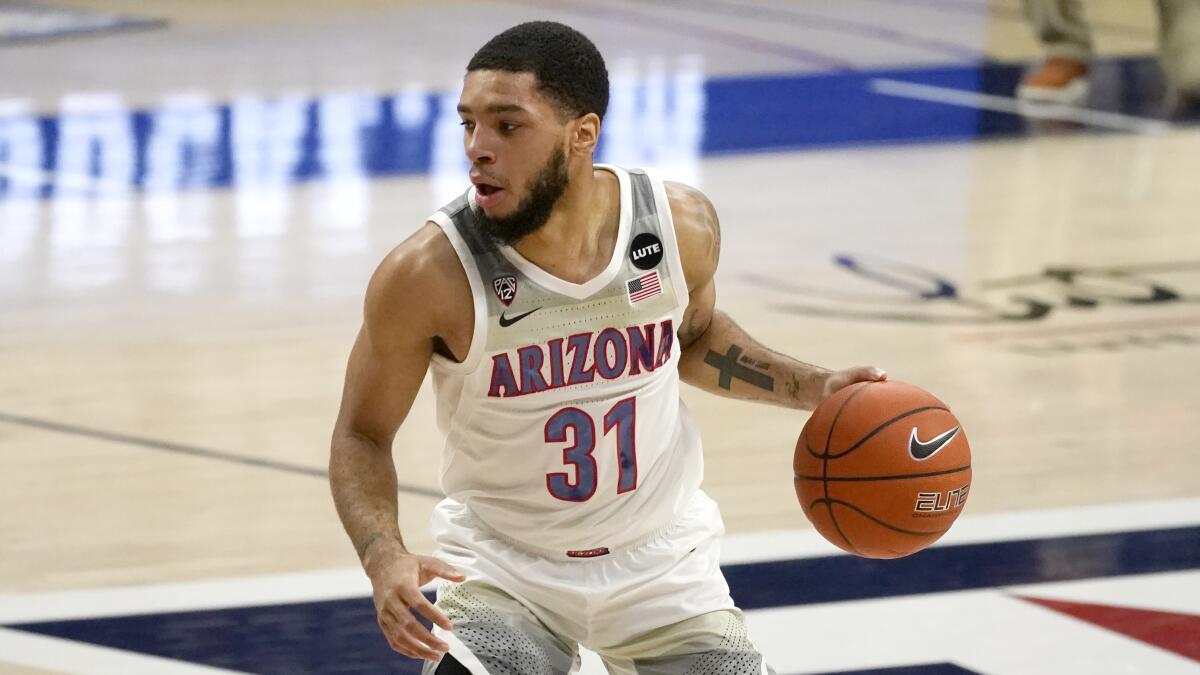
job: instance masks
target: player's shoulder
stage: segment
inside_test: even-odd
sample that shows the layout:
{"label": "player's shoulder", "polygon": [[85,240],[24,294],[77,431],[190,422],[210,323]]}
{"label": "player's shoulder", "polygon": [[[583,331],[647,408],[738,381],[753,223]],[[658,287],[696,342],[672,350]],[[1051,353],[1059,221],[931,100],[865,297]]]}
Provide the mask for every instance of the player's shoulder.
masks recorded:
{"label": "player's shoulder", "polygon": [[435,223],[426,221],[423,226],[389,252],[380,263],[372,279],[372,288],[386,291],[390,294],[409,289],[437,286],[458,265],[455,251],[444,231]]}
{"label": "player's shoulder", "polygon": [[703,231],[709,231],[718,227],[716,211],[710,199],[700,190],[692,186],[682,183],[670,181],[663,181],[669,203],[671,207],[673,218],[677,223],[677,228],[680,224]]}
{"label": "player's shoulder", "polygon": [[368,323],[381,327],[399,321],[417,324],[431,331],[430,335],[436,335],[447,314],[471,308],[469,283],[452,244],[441,227],[432,222],[426,222],[422,227],[390,251],[379,264],[369,283],[364,310]]}
{"label": "player's shoulder", "polygon": [[707,196],[697,188],[682,183],[666,181],[664,185],[671,210],[678,247],[689,287],[693,288],[707,281],[715,272],[719,256],[720,240],[720,225],[715,208]]}

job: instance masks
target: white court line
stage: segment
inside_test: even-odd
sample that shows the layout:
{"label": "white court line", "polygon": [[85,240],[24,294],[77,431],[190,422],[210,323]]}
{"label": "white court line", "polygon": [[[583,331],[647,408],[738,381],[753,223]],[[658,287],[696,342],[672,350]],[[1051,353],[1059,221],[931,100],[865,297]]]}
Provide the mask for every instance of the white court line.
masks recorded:
{"label": "white court line", "polygon": [[237,675],[240,671],[222,669],[68,640],[0,628],[0,657],[6,662],[57,672],[85,675],[215,675],[228,674]]}
{"label": "white court line", "polygon": [[1022,102],[1015,98],[882,78],[875,78],[869,81],[869,88],[879,94],[1013,114],[1030,118],[1059,120],[1077,122],[1091,126],[1135,133],[1161,133],[1170,130],[1172,125],[1161,121],[1071,106]]}
{"label": "white court line", "polygon": [[[1102,505],[991,514],[971,515],[969,511],[958,519],[947,534],[932,546],[945,546],[1039,538],[1097,534],[1130,530],[1182,527],[1200,524],[1200,498],[1106,504]],[[844,553],[822,538],[814,529],[778,530],[729,535],[722,540],[722,565],[835,555]]]}
{"label": "white court line", "polygon": [[[779,673],[813,673],[891,667],[903,664],[947,662],[990,675],[1048,675],[1060,673],[1197,673],[1196,663],[1182,656],[1012,597],[1012,588],[947,592],[746,611],[749,634]],[[1192,572],[1151,581],[1173,585],[1178,593],[1195,595],[1200,574]],[[1132,579],[1125,597],[1136,598],[1140,577],[1122,577],[1112,581],[1113,593]]]}
{"label": "white court line", "polygon": [[[1197,673],[1187,659],[1138,641],[1013,598],[1014,593],[1048,597],[1193,613],[1200,609],[1200,596],[1193,592],[1200,583],[1200,572],[1186,572],[1105,579],[1103,583],[1079,582],[949,592],[750,610],[746,614],[750,637],[766,656],[768,664],[783,673],[821,673],[884,668],[944,661],[990,675],[1047,675],[1067,673]],[[606,675],[606,671],[598,658],[585,650],[580,675]],[[1138,601],[1147,589],[1163,600],[1172,590],[1179,598],[1172,606],[1161,607]]]}
{"label": "white court line", "polygon": [[133,587],[118,587],[30,594],[0,595],[0,624],[10,624],[181,611],[192,611],[301,602],[370,597],[372,591],[369,581],[360,568],[346,568],[338,570],[159,584]]}
{"label": "white court line", "polygon": [[[0,624],[227,608],[369,597],[372,591],[364,573],[356,567],[332,570],[138,586],[24,594],[0,595]],[[1187,526],[1200,524],[1200,498],[1124,503],[1046,510],[962,516],[937,546]],[[722,542],[722,564],[733,564],[843,554],[812,529],[796,529],[727,535]]]}

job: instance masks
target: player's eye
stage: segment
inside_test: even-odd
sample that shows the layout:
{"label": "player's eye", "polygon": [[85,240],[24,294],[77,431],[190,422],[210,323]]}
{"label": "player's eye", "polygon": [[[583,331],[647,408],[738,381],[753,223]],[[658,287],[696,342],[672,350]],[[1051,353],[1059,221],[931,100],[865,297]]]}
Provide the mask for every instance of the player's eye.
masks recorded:
{"label": "player's eye", "polygon": [[475,127],[475,122],[466,120],[464,120],[459,124],[467,131],[472,131]]}
{"label": "player's eye", "polygon": [[507,133],[513,131],[519,127],[519,125],[514,123],[508,122],[501,122],[499,126],[501,131]]}

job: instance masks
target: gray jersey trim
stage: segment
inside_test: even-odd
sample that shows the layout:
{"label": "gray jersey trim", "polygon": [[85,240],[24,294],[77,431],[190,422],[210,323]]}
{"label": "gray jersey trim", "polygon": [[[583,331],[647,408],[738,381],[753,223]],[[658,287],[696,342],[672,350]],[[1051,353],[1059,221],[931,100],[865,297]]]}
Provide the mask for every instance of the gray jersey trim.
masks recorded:
{"label": "gray jersey trim", "polygon": [[446,212],[461,200],[465,208],[465,199],[461,198],[444,209],[434,213],[429,219],[440,227],[454,249],[467,277],[471,289],[474,318],[472,335],[468,353],[461,363],[434,352],[431,360],[444,367],[464,372],[472,372],[477,366],[485,346],[488,315],[484,285],[469,242],[462,234],[463,228],[457,227],[453,221],[454,216]]}
{"label": "gray jersey trim", "polygon": [[646,169],[642,171],[649,180],[653,193],[656,206],[655,211],[658,215],[660,232],[668,249],[673,251],[668,261],[675,289],[677,299],[685,314],[690,302],[690,295],[687,281],[684,274],[681,257],[681,249],[678,242],[672,213],[666,190],[665,183],[655,170]]}
{"label": "gray jersey trim", "polygon": [[574,301],[582,301],[605,287],[616,283],[617,277],[627,266],[630,245],[635,233],[646,231],[657,232],[663,241],[667,253],[663,262],[668,270],[677,304],[686,313],[689,297],[670,207],[663,182],[654,172],[596,164],[598,168],[612,172],[618,179],[621,187],[620,228],[611,260],[603,272],[583,284],[573,284],[557,278],[492,240],[478,226],[471,188],[430,217],[447,234],[467,274],[472,290],[474,309],[474,329],[468,354],[462,364],[435,354],[437,363],[462,373],[470,372],[477,368],[490,339],[489,334],[493,318],[504,311],[491,288],[493,280],[509,275],[525,278],[545,291]]}

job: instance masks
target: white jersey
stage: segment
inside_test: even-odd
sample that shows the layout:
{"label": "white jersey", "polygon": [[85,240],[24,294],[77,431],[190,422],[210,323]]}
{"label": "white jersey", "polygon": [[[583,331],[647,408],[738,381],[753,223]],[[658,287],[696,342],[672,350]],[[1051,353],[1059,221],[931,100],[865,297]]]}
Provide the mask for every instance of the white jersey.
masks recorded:
{"label": "white jersey", "polygon": [[438,425],[446,436],[440,483],[447,498],[438,509],[467,509],[484,528],[525,549],[551,558],[590,558],[637,544],[676,522],[698,490],[703,471],[699,432],[679,397],[679,346],[676,335],[689,299],[663,181],[643,171],[596,165],[616,175],[620,185],[620,226],[612,259],[598,276],[582,284],[569,283],[539,268],[510,247],[496,243],[477,227],[473,189],[429,218],[443,228],[465,268],[473,296],[475,326],[468,355],[461,364],[436,354],[431,365],[438,406]]}

